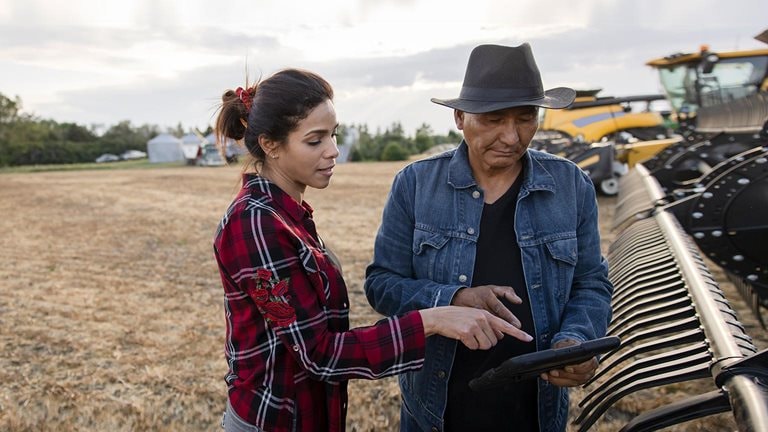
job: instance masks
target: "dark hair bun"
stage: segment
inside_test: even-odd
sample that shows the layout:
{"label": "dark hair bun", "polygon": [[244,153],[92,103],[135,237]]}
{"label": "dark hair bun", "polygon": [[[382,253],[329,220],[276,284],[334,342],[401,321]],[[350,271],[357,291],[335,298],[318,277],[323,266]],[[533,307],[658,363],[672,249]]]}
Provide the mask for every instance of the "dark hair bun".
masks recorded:
{"label": "dark hair bun", "polygon": [[247,122],[248,112],[244,104],[235,91],[230,89],[224,92],[222,96],[222,102],[221,111],[217,121],[217,129],[223,137],[239,140],[243,139],[246,129],[244,123]]}

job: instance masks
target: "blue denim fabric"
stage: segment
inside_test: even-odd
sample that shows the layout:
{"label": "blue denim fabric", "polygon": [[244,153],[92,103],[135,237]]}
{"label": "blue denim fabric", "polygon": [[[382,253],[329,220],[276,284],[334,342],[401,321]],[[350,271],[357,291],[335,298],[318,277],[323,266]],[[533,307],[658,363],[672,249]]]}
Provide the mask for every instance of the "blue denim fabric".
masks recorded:
{"label": "blue denim fabric", "polygon": [[[365,292],[370,303],[379,313],[390,316],[413,310],[448,305],[459,288],[471,286],[480,221],[483,208],[483,192],[474,180],[468,161],[466,142],[455,150],[410,164],[396,175],[384,210],[382,223],[376,238],[373,261],[366,270]],[[534,319],[537,350],[545,349],[562,339],[588,340],[603,336],[610,321],[612,286],[607,277],[607,264],[601,255],[596,196],[593,185],[587,175],[571,162],[553,155],[529,150],[524,158],[525,172],[516,210],[515,229],[522,254],[524,272]],[[422,370],[401,375],[399,379],[403,398],[403,416],[401,430],[441,431],[447,396],[447,383],[455,353],[456,341],[438,335],[427,338],[426,360]],[[565,431],[568,413],[568,391],[539,379],[539,423],[541,432]]]}

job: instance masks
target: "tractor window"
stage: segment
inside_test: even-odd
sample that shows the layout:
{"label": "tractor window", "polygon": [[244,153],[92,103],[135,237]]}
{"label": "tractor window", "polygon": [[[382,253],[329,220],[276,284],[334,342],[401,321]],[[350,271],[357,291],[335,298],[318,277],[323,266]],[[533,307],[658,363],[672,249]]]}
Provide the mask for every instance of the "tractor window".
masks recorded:
{"label": "tractor window", "polygon": [[766,73],[768,66],[768,57],[747,57],[741,58],[721,59],[714,67],[712,73],[700,76],[699,84],[702,106],[709,106],[744,98],[756,93]]}
{"label": "tractor window", "polygon": [[659,69],[661,83],[665,90],[668,99],[673,108],[676,112],[687,111],[696,111],[696,106],[695,87],[693,83],[695,82],[695,70],[691,69],[686,65],[680,65],[675,67]]}
{"label": "tractor window", "polygon": [[731,58],[722,59],[716,63],[710,73],[697,75],[696,64],[685,64],[659,69],[660,79],[672,107],[677,112],[696,112],[700,103],[704,106],[709,106],[747,97],[757,92],[762,82],[768,74],[768,57],[762,56]]}

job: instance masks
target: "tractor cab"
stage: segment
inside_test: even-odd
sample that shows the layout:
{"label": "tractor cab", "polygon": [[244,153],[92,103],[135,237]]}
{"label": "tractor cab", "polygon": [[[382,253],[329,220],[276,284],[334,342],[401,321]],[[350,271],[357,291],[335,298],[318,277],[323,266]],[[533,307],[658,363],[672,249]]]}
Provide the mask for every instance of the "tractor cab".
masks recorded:
{"label": "tractor cab", "polygon": [[697,53],[679,53],[650,61],[646,64],[658,70],[661,84],[682,130],[692,130],[701,126],[695,122],[702,109],[714,107],[722,107],[735,101],[749,99],[768,92],[768,49],[761,49],[727,52],[713,52],[704,44]]}

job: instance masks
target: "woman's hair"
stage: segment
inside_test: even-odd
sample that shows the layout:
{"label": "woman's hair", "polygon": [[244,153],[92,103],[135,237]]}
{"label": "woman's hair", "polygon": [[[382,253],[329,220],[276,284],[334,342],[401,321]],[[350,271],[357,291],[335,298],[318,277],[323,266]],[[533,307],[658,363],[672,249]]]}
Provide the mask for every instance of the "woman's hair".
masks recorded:
{"label": "woman's hair", "polygon": [[300,121],[308,116],[310,111],[325,101],[333,99],[333,90],[329,83],[321,77],[311,72],[297,69],[286,69],[275,73],[270,77],[245,89],[227,90],[222,97],[222,105],[216,123],[216,134],[219,142],[225,142],[224,138],[239,140],[244,139],[244,143],[250,154],[254,157],[257,164],[264,161],[266,156],[258,141],[261,134],[278,143],[284,143],[288,136],[297,126]]}

